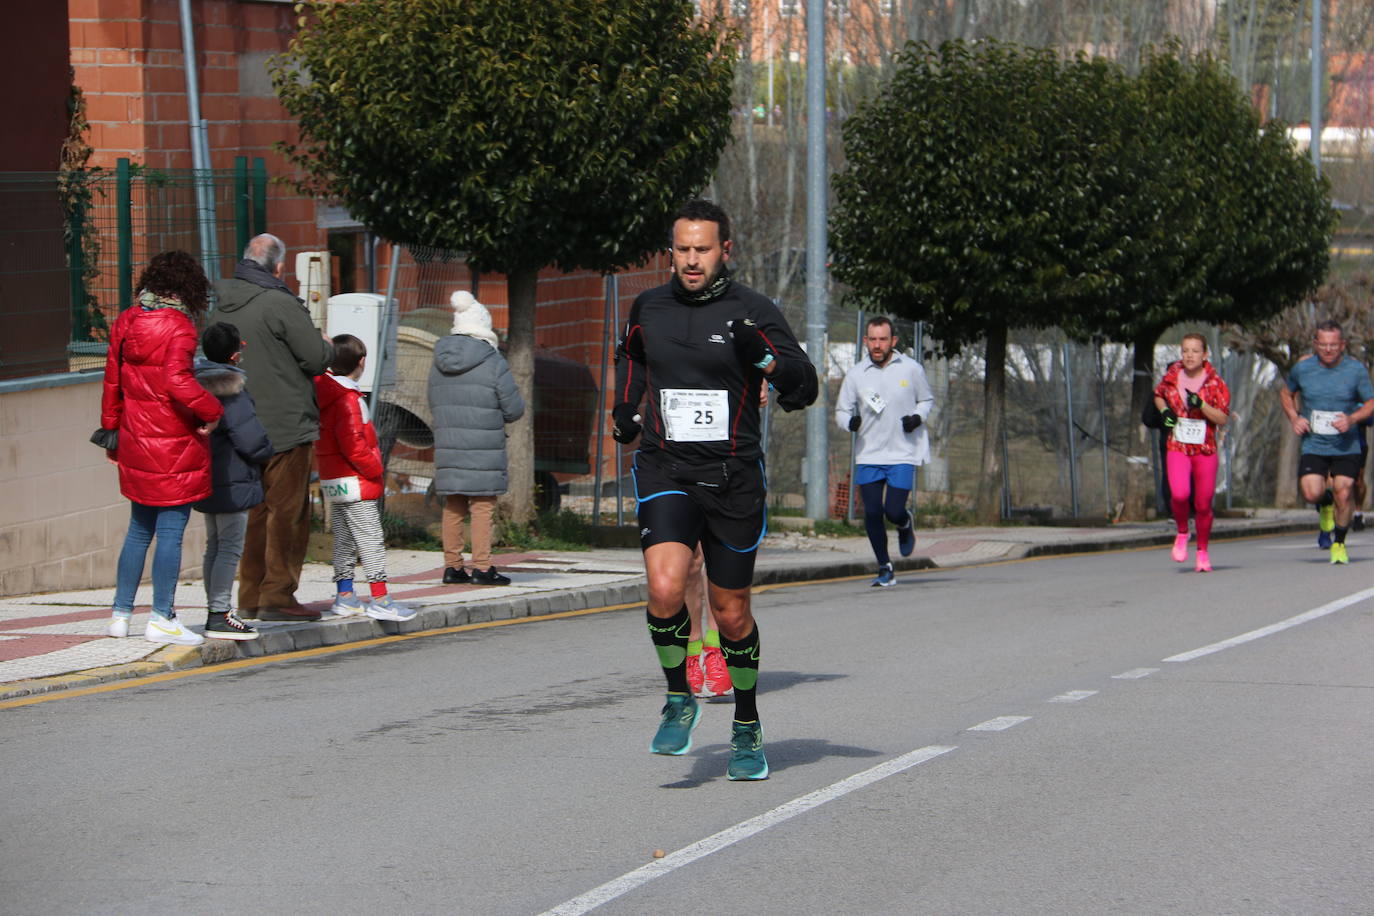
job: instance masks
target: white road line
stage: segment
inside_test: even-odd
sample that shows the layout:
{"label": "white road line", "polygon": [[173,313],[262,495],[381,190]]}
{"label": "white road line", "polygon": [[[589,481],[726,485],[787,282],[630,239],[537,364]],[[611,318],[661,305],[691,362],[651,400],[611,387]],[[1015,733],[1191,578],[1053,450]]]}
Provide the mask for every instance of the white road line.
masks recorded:
{"label": "white road line", "polygon": [[545,912],[540,916],[579,916],[657,878],[835,799],[955,750],[956,746],[928,746],[910,752],[795,799],[753,818],[742,822],[639,868]]}
{"label": "white road line", "polygon": [[1029,720],[1030,716],[1001,716],[968,728],[967,731],[1000,731],[1005,730]]}
{"label": "white road line", "polygon": [[1077,702],[1097,694],[1098,690],[1073,690],[1053,697],[1046,701],[1052,703],[1072,703]]}
{"label": "white road line", "polygon": [[1155,668],[1136,668],[1112,676],[1113,679],[1138,679],[1146,677],[1158,672],[1161,669]]}
{"label": "white road line", "polygon": [[1319,618],[1374,597],[1374,588],[1368,588],[1274,624],[1239,635],[1226,640],[1166,658],[1163,662],[1182,662],[1191,660],[1265,637]]}

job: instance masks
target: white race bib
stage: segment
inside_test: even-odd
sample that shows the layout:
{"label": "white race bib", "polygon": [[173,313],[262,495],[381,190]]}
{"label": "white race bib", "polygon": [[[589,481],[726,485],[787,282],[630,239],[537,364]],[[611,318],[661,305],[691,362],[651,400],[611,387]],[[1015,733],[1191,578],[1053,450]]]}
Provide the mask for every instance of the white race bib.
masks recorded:
{"label": "white race bib", "polygon": [[876,414],[881,414],[886,406],[883,397],[875,390],[870,388],[866,388],[861,391],[861,397],[864,403]]}
{"label": "white race bib", "polygon": [[360,482],[357,476],[344,477],[320,480],[321,493],[326,502],[331,504],[352,503],[362,501]]}
{"label": "white race bib", "polygon": [[1200,445],[1205,443],[1206,431],[1206,421],[1201,419],[1179,418],[1174,429],[1174,438],[1178,443]]}
{"label": "white race bib", "polygon": [[721,441],[728,439],[728,393],[724,390],[664,389],[661,393],[661,413],[665,426],[665,439],[678,442],[698,442]]}
{"label": "white race bib", "polygon": [[1310,424],[1312,432],[1319,435],[1341,435],[1334,425],[1334,420],[1340,413],[1336,411],[1325,411],[1313,410],[1311,413]]}

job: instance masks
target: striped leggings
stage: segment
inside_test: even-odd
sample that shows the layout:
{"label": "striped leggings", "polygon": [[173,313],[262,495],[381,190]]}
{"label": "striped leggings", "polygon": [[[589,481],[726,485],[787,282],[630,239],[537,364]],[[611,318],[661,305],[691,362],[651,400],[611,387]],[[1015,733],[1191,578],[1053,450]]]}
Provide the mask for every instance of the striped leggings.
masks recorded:
{"label": "striped leggings", "polygon": [[356,564],[360,559],[369,583],[386,581],[384,533],[376,500],[363,500],[355,503],[339,503],[331,505],[331,529],[333,537],[334,582],[353,578]]}

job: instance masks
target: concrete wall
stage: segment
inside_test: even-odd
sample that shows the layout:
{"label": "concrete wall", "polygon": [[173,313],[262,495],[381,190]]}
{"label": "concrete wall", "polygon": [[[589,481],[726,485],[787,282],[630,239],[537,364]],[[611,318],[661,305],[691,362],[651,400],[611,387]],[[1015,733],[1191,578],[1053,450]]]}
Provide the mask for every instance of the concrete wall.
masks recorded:
{"label": "concrete wall", "polygon": [[[0,597],[72,589],[113,587],[117,560],[129,519],[129,504],[119,493],[117,471],[87,438],[99,424],[100,375],[92,374],[91,380],[54,386],[0,391]],[[199,578],[204,544],[204,523],[194,513],[184,539],[182,579]],[[199,584],[178,589],[178,603],[204,603]]]}

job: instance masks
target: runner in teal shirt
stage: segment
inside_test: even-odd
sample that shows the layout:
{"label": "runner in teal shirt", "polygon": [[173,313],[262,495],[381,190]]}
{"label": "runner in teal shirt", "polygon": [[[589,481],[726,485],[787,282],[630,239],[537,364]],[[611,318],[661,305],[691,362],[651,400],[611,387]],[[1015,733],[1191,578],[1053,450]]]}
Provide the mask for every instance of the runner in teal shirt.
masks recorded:
{"label": "runner in teal shirt", "polygon": [[[1365,366],[1344,353],[1345,343],[1340,325],[1329,319],[1318,324],[1314,339],[1315,359],[1304,358],[1293,368],[1279,397],[1294,433],[1302,437],[1299,482],[1305,499],[1317,505],[1319,516],[1319,546],[1330,548],[1332,564],[1348,563],[1345,538],[1354,510],[1352,494],[1355,479],[1362,473],[1363,456],[1357,425],[1374,413],[1374,385]],[[1328,475],[1332,482],[1329,490],[1326,483]]]}

